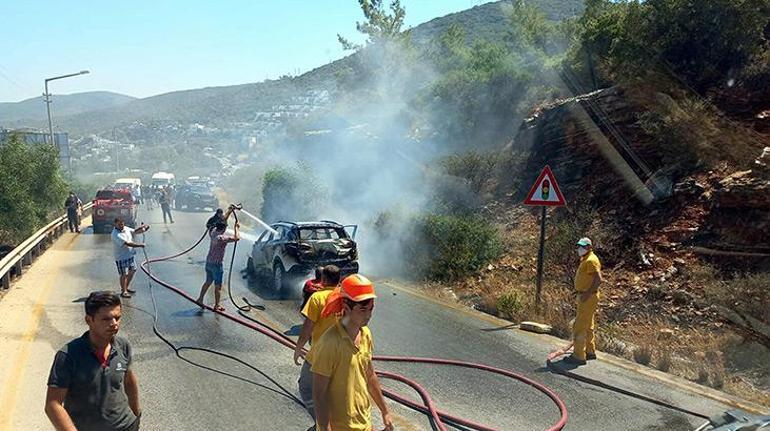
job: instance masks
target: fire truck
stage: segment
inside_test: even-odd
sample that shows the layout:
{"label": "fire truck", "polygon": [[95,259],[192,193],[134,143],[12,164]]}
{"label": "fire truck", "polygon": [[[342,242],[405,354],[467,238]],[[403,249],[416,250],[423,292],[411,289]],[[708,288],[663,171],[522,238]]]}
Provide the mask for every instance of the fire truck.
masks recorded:
{"label": "fire truck", "polygon": [[108,187],[98,191],[93,202],[93,229],[94,233],[110,233],[113,228],[114,219],[118,217],[122,218],[127,226],[135,227],[137,212],[137,205],[130,189],[126,188],[112,187]]}

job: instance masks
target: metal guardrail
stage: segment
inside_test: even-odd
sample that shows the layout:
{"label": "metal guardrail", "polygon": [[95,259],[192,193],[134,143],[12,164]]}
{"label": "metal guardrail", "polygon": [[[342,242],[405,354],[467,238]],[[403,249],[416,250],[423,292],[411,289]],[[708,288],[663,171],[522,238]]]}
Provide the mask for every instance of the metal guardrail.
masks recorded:
{"label": "metal guardrail", "polygon": [[[18,279],[22,274],[24,265],[31,265],[35,258],[39,256],[65,231],[68,217],[64,214],[36,232],[12,250],[4,257],[0,261],[0,289],[9,289],[12,276]],[[86,216],[92,209],[93,203],[90,202],[82,206],[82,216]]]}

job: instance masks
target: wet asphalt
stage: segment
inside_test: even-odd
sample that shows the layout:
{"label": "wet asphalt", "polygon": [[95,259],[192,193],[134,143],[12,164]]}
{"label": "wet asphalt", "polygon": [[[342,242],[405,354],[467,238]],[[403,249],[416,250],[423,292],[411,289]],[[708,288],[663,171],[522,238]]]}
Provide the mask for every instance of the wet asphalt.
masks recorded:
{"label": "wet asphalt", "polygon": [[[143,409],[143,429],[214,430],[306,430],[312,423],[310,417],[285,391],[297,396],[296,384],[299,368],[292,362],[292,351],[259,334],[208,311],[202,313],[195,305],[159,285],[151,285],[158,306],[158,328],[176,345],[220,350],[252,365],[264,375],[226,358],[209,353],[186,351],[181,355],[199,365],[232,374],[228,376],[181,361],[170,348],[152,333],[153,306],[147,277],[139,271],[132,285],[139,292],[125,303],[122,332],[134,346],[134,367],[139,379]],[[374,336],[375,354],[436,357],[465,360],[510,369],[551,387],[565,402],[570,414],[567,430],[691,430],[702,420],[549,373],[543,359],[554,346],[553,342],[506,328],[464,312],[410,294],[387,280],[377,282],[378,299],[370,327]],[[400,373],[423,384],[441,410],[502,430],[544,430],[558,420],[558,409],[546,396],[526,384],[510,381],[479,371],[429,365],[376,363],[376,369]],[[288,334],[296,334],[299,323],[299,285],[278,295],[259,281],[241,276],[252,242],[244,239],[238,245],[232,281],[233,294],[238,302],[246,295],[252,303],[264,303],[266,311],[250,313]],[[200,237],[210,213],[174,212],[175,224],[163,224],[160,210],[142,210],[139,220],[152,225],[146,236],[148,254],[152,257],[171,255],[193,244]],[[598,361],[588,365],[613,383],[667,399],[708,414],[715,414],[728,408]],[[196,297],[204,277],[204,263],[208,245],[207,239],[195,251],[171,261],[151,265],[152,272]],[[87,228],[76,248],[92,250],[92,257],[71,270],[86,274],[97,284],[117,283],[109,235],[95,235]],[[389,402],[397,417],[397,429],[433,429],[424,415]],[[383,381],[385,386],[417,400],[412,390],[398,383]],[[223,292],[223,303],[230,313],[237,313]],[[226,269],[233,249],[228,247]],[[213,302],[213,287],[206,302]]]}

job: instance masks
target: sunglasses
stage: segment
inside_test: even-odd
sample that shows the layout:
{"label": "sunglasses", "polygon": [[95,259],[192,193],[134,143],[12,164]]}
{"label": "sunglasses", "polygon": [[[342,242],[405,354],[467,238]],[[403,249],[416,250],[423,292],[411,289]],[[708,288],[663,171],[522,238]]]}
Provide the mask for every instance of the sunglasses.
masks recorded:
{"label": "sunglasses", "polygon": [[374,305],[374,300],[375,299],[371,298],[363,301],[357,302],[355,302],[350,300],[346,300],[346,301],[351,309],[359,308],[360,309],[366,311],[373,309]]}

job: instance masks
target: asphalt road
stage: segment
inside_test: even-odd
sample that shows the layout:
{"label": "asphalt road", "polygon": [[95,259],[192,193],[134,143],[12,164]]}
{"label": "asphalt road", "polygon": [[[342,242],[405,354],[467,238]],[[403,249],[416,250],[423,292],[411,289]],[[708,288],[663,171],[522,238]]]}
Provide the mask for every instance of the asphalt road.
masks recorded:
{"label": "asphalt road", "polygon": [[[207,311],[202,313],[194,305],[159,285],[152,287],[158,305],[158,328],[177,345],[217,349],[239,358],[260,370],[264,376],[231,360],[208,353],[184,351],[186,359],[236,376],[227,376],[182,362],[152,331],[152,304],[147,277],[140,271],[132,284],[139,293],[125,303],[122,334],[132,341],[143,409],[143,428],[151,430],[198,430],[219,429],[246,430],[305,430],[312,422],[303,409],[282,391],[295,394],[299,368],[293,364],[291,351],[260,334]],[[702,420],[550,373],[544,366],[545,355],[561,342],[511,329],[499,328],[499,322],[428,300],[391,281],[380,280],[377,285],[378,298],[371,326],[377,355],[427,356],[478,362],[519,372],[552,388],[566,403],[570,416],[566,430],[690,430]],[[63,238],[69,244],[47,271],[54,273],[56,287],[42,312],[40,327],[32,338],[38,343],[44,340],[45,348],[33,348],[23,355],[15,350],[13,358],[39,364],[7,382],[18,386],[18,394],[0,384],[0,395],[15,401],[5,413],[6,428],[0,416],[0,429],[48,429],[39,403],[52,353],[58,346],[85,330],[82,320],[82,298],[92,290],[118,287],[109,235],[94,235],[87,228],[82,235]],[[508,381],[479,371],[424,365],[377,363],[377,369],[398,372],[423,384],[442,410],[503,430],[544,430],[558,419],[558,408],[543,394],[523,383]],[[599,360],[591,363],[584,371],[619,386],[667,400],[699,412],[715,414],[731,408],[672,385]],[[144,212],[140,219],[152,226],[146,237],[150,257],[170,255],[194,243],[200,236],[209,213],[174,213],[176,223],[164,225],[160,211]],[[234,296],[266,304],[266,311],[251,314],[290,334],[301,321],[298,311],[299,289],[278,295],[253,280],[243,279],[237,270],[232,279]],[[207,241],[188,255],[151,266],[152,271],[195,297],[204,278],[203,265],[208,246]],[[432,429],[428,420],[421,414],[390,402],[397,417],[397,429]],[[242,270],[252,242],[244,240],[239,244],[235,267]],[[26,336],[16,334],[0,316],[0,336],[23,343]],[[384,382],[385,386],[417,399],[410,389],[398,383]],[[0,367],[0,380],[13,373]],[[235,313],[233,305],[225,302],[228,312]]]}

